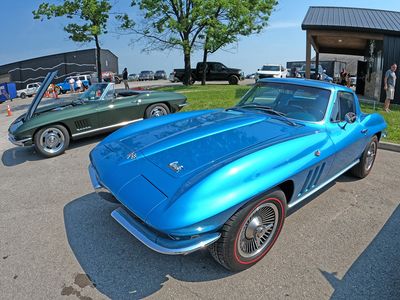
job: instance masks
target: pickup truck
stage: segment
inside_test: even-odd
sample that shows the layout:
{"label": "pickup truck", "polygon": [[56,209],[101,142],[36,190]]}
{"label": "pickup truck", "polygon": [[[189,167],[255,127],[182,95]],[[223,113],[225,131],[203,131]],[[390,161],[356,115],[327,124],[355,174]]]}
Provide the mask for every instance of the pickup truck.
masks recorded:
{"label": "pickup truck", "polygon": [[27,84],[26,88],[25,89],[17,90],[17,97],[24,99],[28,96],[29,97],[33,96],[37,91],[39,88],[41,83],[39,82],[34,82],[36,83],[31,83]]}
{"label": "pickup truck", "polygon": [[[207,62],[206,81],[227,81],[231,84],[238,84],[239,80],[243,80],[243,74],[240,69],[230,68],[227,67],[221,63],[217,62]],[[195,69],[191,69],[191,83],[202,80],[203,72],[203,63],[199,61]],[[184,75],[184,69],[174,69],[174,77],[180,81],[183,81]]]}
{"label": "pickup truck", "polygon": [[74,88],[77,89],[77,85],[76,83],[78,79],[79,78],[82,82],[83,86],[86,88],[88,88],[91,83],[90,75],[77,75],[75,76],[70,76],[65,78],[64,82],[56,84],[56,85],[59,89],[59,93],[65,94],[66,92],[70,91],[70,86],[69,81],[71,77],[75,80]]}

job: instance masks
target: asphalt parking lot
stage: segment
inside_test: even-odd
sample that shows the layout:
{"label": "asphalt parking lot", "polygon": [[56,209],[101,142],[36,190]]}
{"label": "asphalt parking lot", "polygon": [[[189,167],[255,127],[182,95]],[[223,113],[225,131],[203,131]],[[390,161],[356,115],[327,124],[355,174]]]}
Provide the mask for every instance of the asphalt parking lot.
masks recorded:
{"label": "asphalt parking lot", "polygon": [[399,187],[400,153],[380,151],[372,173],[365,180],[356,180],[347,176],[342,176],[288,217],[280,237],[268,255],[254,267],[243,272],[235,274],[226,271],[216,263],[206,251],[194,253],[187,256],[165,256],[149,250],[129,234],[109,216],[115,206],[99,199],[92,189],[87,171],[89,152],[104,136],[74,142],[64,155],[50,159],[41,159],[32,148],[17,148],[7,141],[7,129],[12,120],[25,111],[32,98],[23,100],[19,99],[9,103],[13,111],[13,117],[6,117],[6,105],[0,103],[0,287],[2,299],[134,299],[148,297],[156,299],[381,299],[400,299],[400,198]]}

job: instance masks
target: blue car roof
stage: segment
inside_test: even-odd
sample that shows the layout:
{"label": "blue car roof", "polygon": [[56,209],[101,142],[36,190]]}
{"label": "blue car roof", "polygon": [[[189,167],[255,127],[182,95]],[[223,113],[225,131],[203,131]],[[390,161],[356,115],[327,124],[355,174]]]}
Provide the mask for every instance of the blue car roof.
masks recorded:
{"label": "blue car roof", "polygon": [[265,79],[261,79],[256,82],[259,83],[281,83],[299,85],[318,88],[333,90],[339,90],[337,89],[343,90],[349,92],[353,92],[351,89],[344,86],[327,82],[318,80],[305,79],[299,78],[267,78]]}

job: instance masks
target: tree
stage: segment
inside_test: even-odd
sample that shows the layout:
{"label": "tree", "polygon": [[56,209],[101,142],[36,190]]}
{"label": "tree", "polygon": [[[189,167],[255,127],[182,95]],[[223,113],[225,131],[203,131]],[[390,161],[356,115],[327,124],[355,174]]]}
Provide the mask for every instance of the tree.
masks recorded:
{"label": "tree", "polygon": [[147,22],[139,28],[127,15],[117,17],[121,22],[121,28],[127,30],[131,30],[142,37],[146,38],[149,42],[145,50],[155,50],[153,49],[164,50],[170,48],[178,48],[183,50],[185,71],[184,80],[184,84],[190,84],[191,80],[191,54],[196,44],[197,39],[203,30],[205,25],[203,21],[205,18],[204,14],[208,1],[206,0],[132,0],[130,6],[139,6],[140,10],[145,12],[144,18]]}
{"label": "tree", "polygon": [[71,40],[82,43],[95,41],[96,49],[96,59],[98,80],[102,81],[101,68],[100,47],[99,36],[107,33],[107,23],[112,5],[106,0],[66,0],[60,5],[45,3],[40,4],[37,10],[32,12],[34,16],[34,19],[44,20],[44,18],[50,19],[54,17],[65,17],[69,19],[79,19],[83,22],[78,23],[74,22],[70,23],[63,28],[68,33]]}
{"label": "tree", "polygon": [[208,0],[206,17],[203,22],[205,22],[203,40],[203,62],[202,85],[205,84],[207,68],[207,56],[228,45],[238,41],[239,36],[247,36],[255,33],[259,33],[262,29],[268,25],[269,18],[274,8],[279,3],[275,0],[243,0],[237,1],[215,0]]}

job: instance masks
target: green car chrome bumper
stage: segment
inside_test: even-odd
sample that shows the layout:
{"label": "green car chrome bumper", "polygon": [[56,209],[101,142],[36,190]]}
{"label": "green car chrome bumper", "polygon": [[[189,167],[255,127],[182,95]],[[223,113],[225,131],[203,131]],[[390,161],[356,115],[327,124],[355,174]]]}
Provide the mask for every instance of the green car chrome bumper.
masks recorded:
{"label": "green car chrome bumper", "polygon": [[31,146],[33,144],[32,139],[33,138],[16,139],[13,135],[9,134],[8,137],[9,141],[13,144],[17,146]]}

